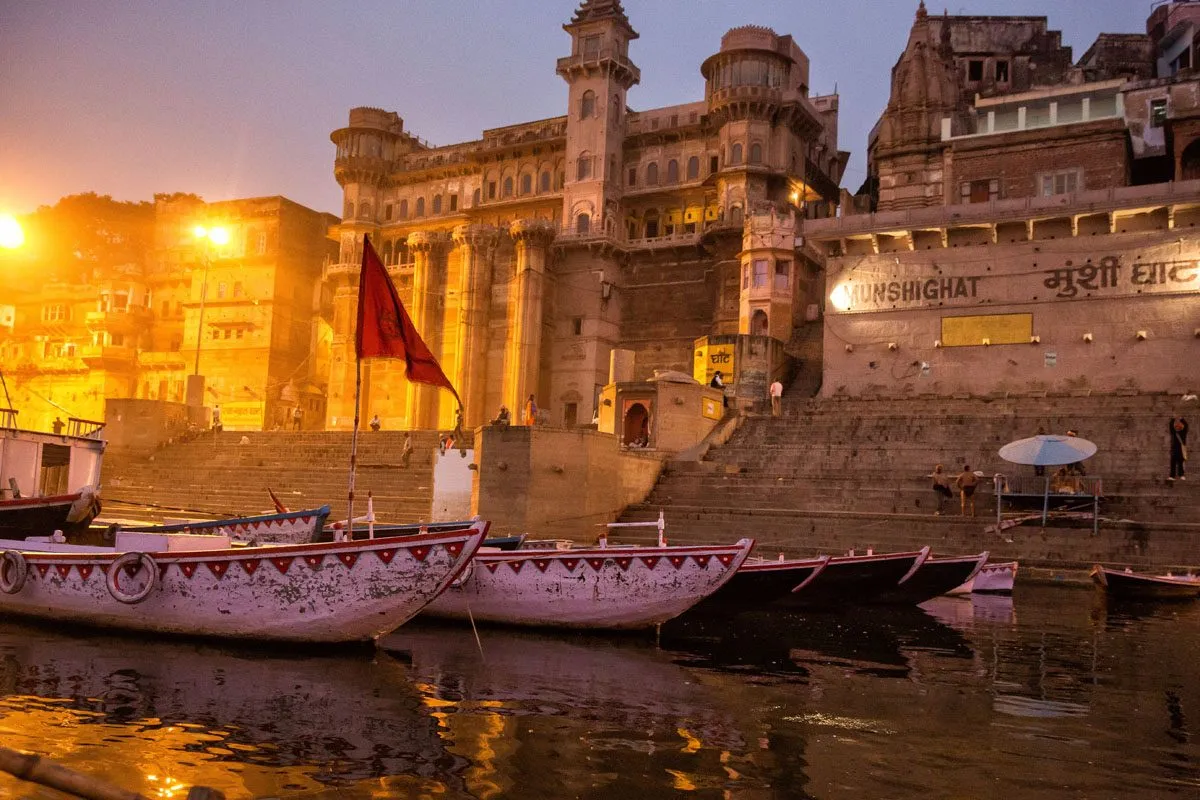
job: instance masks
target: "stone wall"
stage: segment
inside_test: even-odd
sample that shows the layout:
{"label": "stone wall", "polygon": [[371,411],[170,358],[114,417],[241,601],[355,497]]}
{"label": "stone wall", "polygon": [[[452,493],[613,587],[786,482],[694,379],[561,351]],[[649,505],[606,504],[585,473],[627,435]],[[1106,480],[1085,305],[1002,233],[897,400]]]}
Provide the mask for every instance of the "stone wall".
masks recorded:
{"label": "stone wall", "polygon": [[156,400],[122,399],[107,399],[105,406],[105,425],[104,436],[110,448],[135,453],[149,453],[172,441],[178,440],[188,429],[189,422],[200,428],[207,428],[207,409],[190,407],[183,404]]}
{"label": "stone wall", "polygon": [[586,429],[563,429],[517,426],[485,426],[478,431],[475,450],[478,473],[472,500],[473,512],[493,522],[492,532],[502,535],[527,533],[536,538],[570,538],[583,542],[595,540],[603,524],[614,520],[627,504],[639,501],[650,491],[661,469],[661,456],[651,452],[622,453],[615,437]]}

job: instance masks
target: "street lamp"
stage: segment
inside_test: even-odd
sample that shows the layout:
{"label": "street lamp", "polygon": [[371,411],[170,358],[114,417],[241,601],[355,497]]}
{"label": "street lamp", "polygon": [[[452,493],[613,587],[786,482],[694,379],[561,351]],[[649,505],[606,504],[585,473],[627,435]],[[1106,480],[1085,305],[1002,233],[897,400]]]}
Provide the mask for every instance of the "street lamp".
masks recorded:
{"label": "street lamp", "polygon": [[203,272],[198,319],[197,338],[193,374],[187,378],[187,403],[192,406],[204,406],[204,380],[199,371],[201,345],[203,340],[205,307],[212,246],[223,246],[231,240],[228,229],[219,226],[211,227],[197,225],[193,231],[196,238],[202,245]]}

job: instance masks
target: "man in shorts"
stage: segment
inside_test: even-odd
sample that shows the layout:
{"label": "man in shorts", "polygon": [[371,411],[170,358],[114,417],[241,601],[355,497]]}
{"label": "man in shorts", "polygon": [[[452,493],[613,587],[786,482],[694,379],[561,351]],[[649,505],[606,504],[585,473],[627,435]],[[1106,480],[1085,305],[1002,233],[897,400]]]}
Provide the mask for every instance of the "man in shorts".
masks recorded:
{"label": "man in shorts", "polygon": [[974,494],[979,480],[969,465],[964,465],[963,470],[956,478],[955,485],[960,493],[961,511],[964,517],[967,513],[967,507],[970,506],[970,516],[975,517]]}

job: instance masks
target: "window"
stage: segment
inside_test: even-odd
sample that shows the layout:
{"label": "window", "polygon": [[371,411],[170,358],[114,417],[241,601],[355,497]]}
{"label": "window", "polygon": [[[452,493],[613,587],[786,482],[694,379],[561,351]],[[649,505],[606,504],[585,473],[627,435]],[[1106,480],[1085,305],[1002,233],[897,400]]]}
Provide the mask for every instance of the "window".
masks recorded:
{"label": "window", "polygon": [[582,321],[583,321],[581,317],[576,317],[571,320],[572,330],[572,335],[576,336],[580,336],[582,333]]}
{"label": "window", "polygon": [[650,186],[654,186],[658,184],[658,170],[657,163],[651,162],[646,169],[646,183]]}
{"label": "window", "polygon": [[743,163],[743,146],[739,143],[735,143],[732,147],[731,151],[730,164],[735,166]]}
{"label": "window", "polygon": [[630,186],[637,186],[637,167],[630,167],[628,171],[628,179],[627,184]]}
{"label": "window", "polygon": [[580,234],[587,234],[590,230],[590,215],[585,213],[578,215],[576,222],[576,232]]}
{"label": "window", "polygon": [[593,91],[589,90],[582,95],[580,103],[580,119],[591,119],[595,114],[595,104],[596,96]]}
{"label": "window", "polygon": [[239,281],[234,283],[233,288],[233,297],[238,297],[242,296],[244,292],[243,283]]}
{"label": "window", "polygon": [[715,173],[719,170],[719,157],[716,155],[712,155],[710,158],[710,165],[709,170],[710,174]]}
{"label": "window", "polygon": [[763,159],[762,150],[762,145],[759,143],[755,143],[751,145],[750,152],[750,158],[749,160],[751,164],[761,164]]}
{"label": "window", "polygon": [[667,184],[673,184],[679,182],[679,171],[678,162],[673,159],[668,162],[667,169]]}
{"label": "window", "polygon": [[997,60],[995,63],[995,81],[998,83],[1009,83],[1009,62],[1006,60]]}
{"label": "window", "polygon": [[371,208],[370,204],[366,202],[361,202],[359,208],[359,218],[369,219],[371,214]]}
{"label": "window", "polygon": [[503,182],[502,197],[507,198],[512,197],[514,192],[514,185],[512,177],[506,177]]}
{"label": "window", "polygon": [[1040,191],[1042,196],[1050,196],[1074,193],[1082,182],[1080,173],[1076,169],[1057,173],[1045,174],[1040,177]]}
{"label": "window", "polygon": [[584,56],[591,57],[596,57],[599,55],[601,39],[599,35],[584,36],[581,43],[581,51]]}
{"label": "window", "polygon": [[521,177],[521,195],[532,194],[532,183],[533,179],[531,174],[526,174]]}
{"label": "window", "polygon": [[998,199],[1000,195],[1000,184],[998,179],[983,179],[985,180],[967,181],[960,184],[960,197],[962,203],[980,203]]}
{"label": "window", "polygon": [[432,214],[440,214],[442,210],[442,197],[439,193],[433,197],[432,204]]}
{"label": "window", "polygon": [[585,153],[577,157],[577,180],[588,180],[591,176],[591,158],[589,154]]}
{"label": "window", "polygon": [[753,287],[758,288],[767,286],[768,261],[765,259],[758,259],[753,261]]}
{"label": "window", "polygon": [[979,82],[983,80],[984,61],[980,60],[970,60],[968,63],[968,81],[973,82]]}
{"label": "window", "polygon": [[244,329],[240,327],[236,329],[236,339],[240,339],[244,338]]}
{"label": "window", "polygon": [[408,199],[404,199],[400,201],[399,208],[399,219],[403,220],[408,218]]}
{"label": "window", "polygon": [[417,198],[415,206],[415,217],[423,217],[425,214],[425,199],[421,197]]}
{"label": "window", "polygon": [[264,232],[259,232],[256,238],[255,249],[256,255],[265,255],[267,251],[267,234]]}
{"label": "window", "polygon": [[458,207],[458,194],[449,194],[449,210],[452,212],[457,211]]}
{"label": "window", "polygon": [[693,181],[698,179],[699,175],[699,159],[695,156],[691,156],[687,162],[686,177],[688,181]]}
{"label": "window", "polygon": [[1151,100],[1150,105],[1150,126],[1153,128],[1161,128],[1165,123],[1167,118],[1168,106],[1166,97],[1159,99]]}
{"label": "window", "polygon": [[563,421],[565,427],[574,427],[577,423],[578,407],[578,403],[566,403],[564,406],[564,414]]}
{"label": "window", "polygon": [[385,214],[384,212],[385,221],[390,221],[393,217],[393,204],[389,203],[385,205]]}
{"label": "window", "polygon": [[473,192],[473,207],[479,206],[481,201],[481,190],[477,187]]}
{"label": "window", "polygon": [[232,330],[228,328],[224,329],[224,334],[223,338],[225,339],[229,339],[231,338]]}
{"label": "window", "polygon": [[775,278],[774,289],[777,291],[784,291],[788,289],[790,284],[790,277],[791,261],[777,261],[775,267]]}
{"label": "window", "polygon": [[227,285],[223,282],[219,282],[217,286],[217,295],[218,299],[222,299],[226,296]]}
{"label": "window", "polygon": [[492,200],[496,198],[497,190],[497,185],[495,181],[490,181],[488,184],[488,199]]}
{"label": "window", "polygon": [[551,189],[551,179],[549,171],[542,171],[540,178],[540,191],[545,192],[549,192]]}
{"label": "window", "polygon": [[220,331],[214,327],[212,330],[212,339],[216,340],[220,338]]}
{"label": "window", "polygon": [[645,238],[655,238],[659,236],[659,221],[656,214],[646,218],[645,223]]}

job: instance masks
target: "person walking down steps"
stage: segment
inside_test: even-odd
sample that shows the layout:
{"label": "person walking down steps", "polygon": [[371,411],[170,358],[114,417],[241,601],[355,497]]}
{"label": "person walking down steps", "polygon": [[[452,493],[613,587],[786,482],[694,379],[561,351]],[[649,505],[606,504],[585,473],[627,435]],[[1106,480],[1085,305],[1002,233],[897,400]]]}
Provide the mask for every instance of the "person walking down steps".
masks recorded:
{"label": "person walking down steps", "polygon": [[1187,443],[1188,425],[1185,419],[1181,417],[1173,417],[1169,423],[1170,445],[1170,464],[1169,481],[1180,480],[1186,480],[1184,463],[1188,460]]}
{"label": "person walking down steps", "polygon": [[781,417],[781,400],[783,389],[782,383],[777,378],[770,384],[770,392],[772,416],[776,418]]}
{"label": "person walking down steps", "polygon": [[935,515],[941,515],[944,510],[946,502],[953,496],[949,484],[949,477],[942,464],[937,464],[935,467],[931,476],[932,480],[932,488],[935,493],[937,500],[937,506],[935,511]]}

